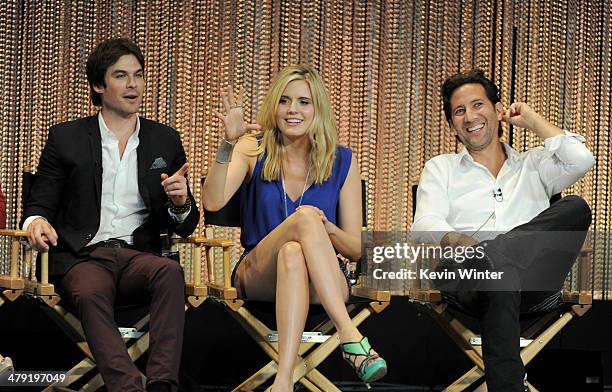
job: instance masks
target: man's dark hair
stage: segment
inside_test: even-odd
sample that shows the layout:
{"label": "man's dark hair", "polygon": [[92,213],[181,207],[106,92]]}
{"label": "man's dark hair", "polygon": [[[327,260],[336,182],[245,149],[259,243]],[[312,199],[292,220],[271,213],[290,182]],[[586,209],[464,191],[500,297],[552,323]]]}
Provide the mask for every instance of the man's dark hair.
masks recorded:
{"label": "man's dark hair", "polygon": [[[487,98],[491,101],[494,107],[501,100],[498,87],[489,79],[484,76],[484,72],[478,69],[474,69],[463,73],[456,74],[446,79],[442,86],[443,107],[446,119],[449,124],[451,124],[452,113],[451,102],[451,97],[454,91],[465,84],[478,84],[482,85],[485,91]],[[498,136],[501,137],[503,133],[503,130],[500,123],[498,131]]]}
{"label": "man's dark hair", "polygon": [[144,57],[139,47],[127,38],[120,38],[118,39],[110,39],[100,42],[93,52],[89,56],[86,67],[86,73],[90,88],[90,95],[92,102],[96,106],[102,106],[101,95],[94,90],[94,86],[102,87],[106,87],[104,79],[107,69],[117,62],[122,55],[134,55],[144,70]]}

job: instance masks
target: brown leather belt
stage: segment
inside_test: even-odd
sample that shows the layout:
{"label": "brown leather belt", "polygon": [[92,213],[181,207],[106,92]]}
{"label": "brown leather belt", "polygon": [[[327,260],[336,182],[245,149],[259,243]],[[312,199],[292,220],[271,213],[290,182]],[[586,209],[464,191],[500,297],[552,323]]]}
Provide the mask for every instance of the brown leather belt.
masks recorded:
{"label": "brown leather belt", "polygon": [[99,247],[110,248],[121,248],[134,249],[134,247],[123,240],[117,239],[108,239],[110,240],[101,241],[83,248],[86,252],[91,253],[95,249]]}

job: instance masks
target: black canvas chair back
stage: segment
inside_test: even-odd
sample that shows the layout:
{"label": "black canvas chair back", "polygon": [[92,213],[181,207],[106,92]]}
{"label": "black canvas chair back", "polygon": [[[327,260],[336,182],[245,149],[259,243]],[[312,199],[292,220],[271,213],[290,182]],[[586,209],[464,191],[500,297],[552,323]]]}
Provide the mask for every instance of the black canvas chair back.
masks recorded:
{"label": "black canvas chair back", "polygon": [[[217,211],[211,211],[203,210],[205,224],[210,225],[226,227],[241,227],[241,206],[245,202],[246,196],[244,189],[245,185],[243,183],[224,207]],[[206,177],[202,177],[201,184],[203,185]]]}

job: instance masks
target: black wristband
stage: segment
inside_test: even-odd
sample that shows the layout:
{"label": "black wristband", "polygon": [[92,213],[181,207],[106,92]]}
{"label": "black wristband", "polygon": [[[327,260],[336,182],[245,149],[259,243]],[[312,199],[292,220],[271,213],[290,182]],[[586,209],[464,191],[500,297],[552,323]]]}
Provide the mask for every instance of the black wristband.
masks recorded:
{"label": "black wristband", "polygon": [[178,206],[174,205],[170,199],[167,200],[166,204],[170,211],[171,212],[176,215],[181,215],[189,211],[191,206],[191,200],[188,196],[185,203],[183,206]]}

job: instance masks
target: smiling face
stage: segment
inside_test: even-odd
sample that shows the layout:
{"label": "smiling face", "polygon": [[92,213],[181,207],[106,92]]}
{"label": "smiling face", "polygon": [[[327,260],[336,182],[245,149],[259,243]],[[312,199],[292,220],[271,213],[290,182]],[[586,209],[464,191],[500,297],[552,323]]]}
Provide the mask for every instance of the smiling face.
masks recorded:
{"label": "smiling face", "polygon": [[488,99],[484,87],[476,82],[463,85],[455,90],[450,97],[451,115],[450,125],[455,131],[459,138],[469,151],[480,151],[486,148],[494,142],[499,142],[498,133],[499,123],[502,117],[503,107],[500,101],[495,105]]}
{"label": "smiling face", "polygon": [[314,119],[315,111],[310,88],[308,82],[304,80],[293,80],[287,84],[279,100],[275,116],[276,126],[280,131],[284,138],[293,139],[306,135]]}
{"label": "smiling face", "polygon": [[138,112],[142,100],[142,96],[144,88],[144,72],[140,63],[136,57],[131,54],[127,54],[120,57],[116,62],[107,69],[104,78],[105,86],[93,86],[94,90],[101,95],[102,107],[103,111],[108,112],[112,112],[122,117],[128,117],[134,115]]}

